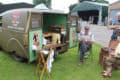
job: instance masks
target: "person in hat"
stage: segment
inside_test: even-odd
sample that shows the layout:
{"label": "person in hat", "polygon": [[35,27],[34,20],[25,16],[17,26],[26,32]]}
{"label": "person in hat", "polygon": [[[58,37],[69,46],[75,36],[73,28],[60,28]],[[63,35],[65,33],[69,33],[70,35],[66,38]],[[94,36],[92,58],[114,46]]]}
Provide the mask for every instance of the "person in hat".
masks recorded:
{"label": "person in hat", "polygon": [[87,25],[86,27],[85,25],[84,30],[79,33],[78,34],[79,47],[80,53],[80,63],[81,65],[84,61],[84,57],[85,53],[91,49],[92,45],[92,44],[95,40],[94,36],[90,31],[90,29]]}

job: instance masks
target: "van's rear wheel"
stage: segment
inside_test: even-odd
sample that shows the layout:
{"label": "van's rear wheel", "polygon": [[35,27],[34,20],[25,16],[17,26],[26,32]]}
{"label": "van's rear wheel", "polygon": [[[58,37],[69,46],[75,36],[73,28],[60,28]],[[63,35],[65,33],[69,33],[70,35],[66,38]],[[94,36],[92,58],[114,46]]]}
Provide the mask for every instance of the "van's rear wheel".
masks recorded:
{"label": "van's rear wheel", "polygon": [[15,54],[16,52],[17,51],[12,51],[10,52],[9,52],[12,58],[17,61],[22,62],[27,62],[27,59],[21,57]]}
{"label": "van's rear wheel", "polygon": [[0,50],[2,50],[2,47],[0,45]]}
{"label": "van's rear wheel", "polygon": [[56,58],[56,57],[59,53],[59,52],[56,48],[54,51],[54,58]]}

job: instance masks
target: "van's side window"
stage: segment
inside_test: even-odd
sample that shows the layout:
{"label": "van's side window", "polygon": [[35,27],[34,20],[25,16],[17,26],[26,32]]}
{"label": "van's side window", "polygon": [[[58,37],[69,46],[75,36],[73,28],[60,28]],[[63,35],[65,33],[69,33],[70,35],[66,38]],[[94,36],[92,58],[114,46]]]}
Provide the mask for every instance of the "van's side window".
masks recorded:
{"label": "van's side window", "polygon": [[2,27],[2,16],[0,16],[0,27]]}
{"label": "van's side window", "polygon": [[32,21],[32,28],[38,28],[40,26],[39,21],[39,19],[33,18]]}

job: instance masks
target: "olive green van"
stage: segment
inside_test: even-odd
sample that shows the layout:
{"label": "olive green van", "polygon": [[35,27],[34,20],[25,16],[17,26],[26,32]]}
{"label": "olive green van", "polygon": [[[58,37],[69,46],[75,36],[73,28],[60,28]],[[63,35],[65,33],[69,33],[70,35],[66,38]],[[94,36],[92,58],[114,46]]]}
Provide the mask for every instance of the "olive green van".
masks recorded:
{"label": "olive green van", "polygon": [[[2,49],[8,52],[12,52],[14,51],[16,55],[17,55],[24,58],[28,59],[30,63],[36,59],[36,56],[32,49],[32,44],[33,46],[35,40],[36,42],[37,41],[36,38],[34,40],[34,36],[35,38],[37,36],[38,41],[38,42],[35,43],[40,50],[41,48],[42,50],[43,40],[43,33],[46,33],[53,32],[61,34],[60,29],[61,31],[60,27],[61,23],[64,27],[64,30],[67,34],[66,30],[67,26],[67,16],[64,12],[60,11],[52,10],[46,10],[32,9],[28,8],[30,9],[25,8],[27,9],[18,9],[10,10],[5,12],[0,15],[0,47],[2,47]],[[66,39],[65,39],[64,43],[60,43],[65,45],[59,46],[57,48],[60,53],[67,50],[67,43],[65,43]],[[53,26],[54,24],[54,27],[49,27],[52,26]],[[51,42],[51,39],[50,40]]]}

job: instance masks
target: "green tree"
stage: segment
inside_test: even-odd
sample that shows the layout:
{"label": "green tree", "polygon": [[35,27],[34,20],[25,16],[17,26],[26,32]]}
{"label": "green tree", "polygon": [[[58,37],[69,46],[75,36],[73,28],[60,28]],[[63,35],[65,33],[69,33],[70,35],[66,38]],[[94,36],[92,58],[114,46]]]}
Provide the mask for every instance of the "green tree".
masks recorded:
{"label": "green tree", "polygon": [[1,3],[0,3],[1,6],[3,4]]}
{"label": "green tree", "polygon": [[43,3],[49,8],[51,8],[51,0],[33,0],[34,5],[39,5],[37,4]]}
{"label": "green tree", "polygon": [[74,5],[70,5],[69,8],[70,12],[77,4],[72,4]]}
{"label": "green tree", "polygon": [[91,1],[103,3],[110,3],[108,1],[104,0],[79,0],[79,2],[86,1]]}
{"label": "green tree", "polygon": [[79,0],[79,2],[86,1],[96,1],[94,0]]}
{"label": "green tree", "polygon": [[110,3],[108,1],[104,0],[95,0],[95,2],[106,3]]}

